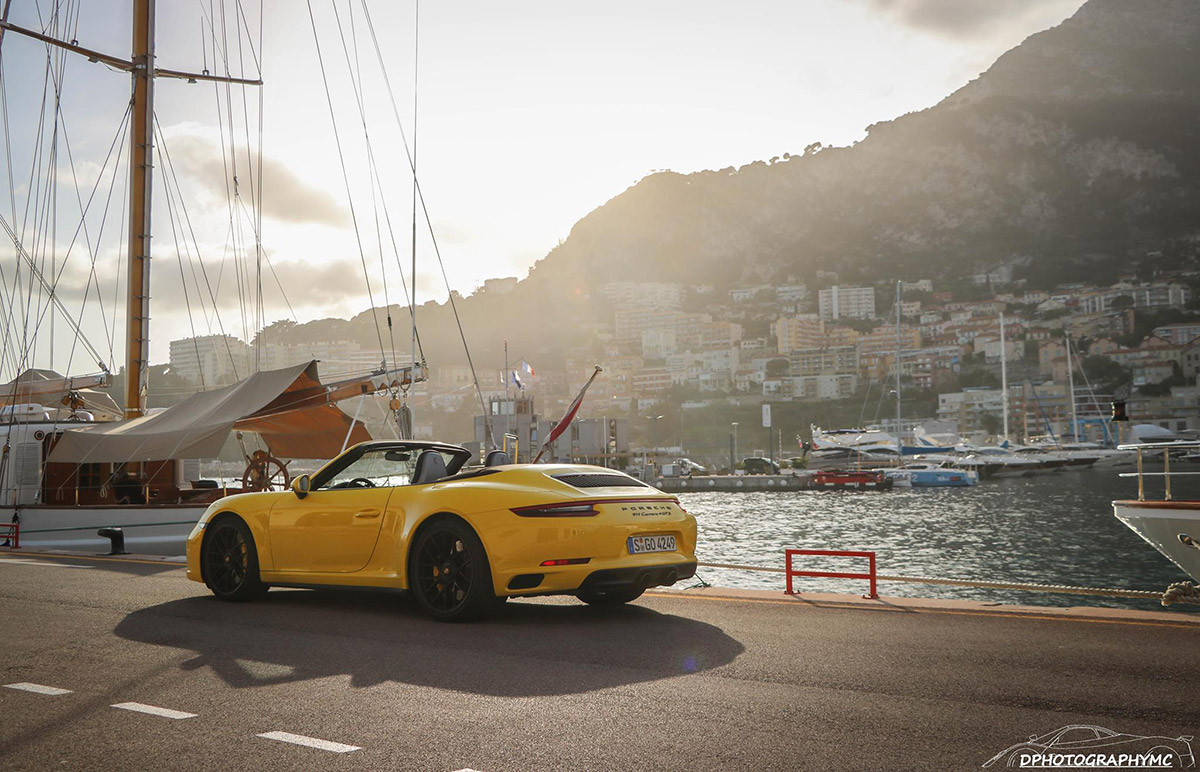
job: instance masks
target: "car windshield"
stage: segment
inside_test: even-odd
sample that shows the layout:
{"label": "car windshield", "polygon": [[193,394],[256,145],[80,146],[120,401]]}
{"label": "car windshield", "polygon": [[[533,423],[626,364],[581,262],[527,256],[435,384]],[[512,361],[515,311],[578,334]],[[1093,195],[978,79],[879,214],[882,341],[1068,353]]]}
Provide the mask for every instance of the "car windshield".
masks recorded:
{"label": "car windshield", "polygon": [[[417,458],[422,450],[418,448],[410,449],[386,449],[370,450],[319,485],[320,490],[374,487],[392,487],[410,484]],[[450,456],[443,453],[444,460],[450,462]]]}

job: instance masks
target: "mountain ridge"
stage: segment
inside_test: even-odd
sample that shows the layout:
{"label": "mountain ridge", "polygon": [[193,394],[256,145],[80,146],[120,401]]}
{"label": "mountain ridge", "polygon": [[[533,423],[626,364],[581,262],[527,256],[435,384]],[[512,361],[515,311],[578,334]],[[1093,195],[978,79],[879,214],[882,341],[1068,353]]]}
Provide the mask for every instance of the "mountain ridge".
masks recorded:
{"label": "mountain ridge", "polygon": [[1097,252],[1120,255],[1195,235],[1196,194],[1200,191],[1200,169],[1192,160],[1200,146],[1194,119],[1200,116],[1200,93],[1191,74],[1200,70],[1200,4],[1186,0],[1147,0],[1133,6],[1120,0],[1091,0],[1061,25],[1034,35],[999,58],[988,70],[932,107],[871,125],[865,138],[849,147],[816,149],[775,163],[758,161],[736,169],[679,174],[667,171],[649,176],[581,219],[564,242],[531,270],[530,279],[575,273],[592,284],[614,274],[677,280],[684,269],[719,284],[850,265],[860,270],[882,257],[895,267],[923,264],[932,270],[971,269],[1022,255],[1037,258],[1059,254],[1074,258]]}

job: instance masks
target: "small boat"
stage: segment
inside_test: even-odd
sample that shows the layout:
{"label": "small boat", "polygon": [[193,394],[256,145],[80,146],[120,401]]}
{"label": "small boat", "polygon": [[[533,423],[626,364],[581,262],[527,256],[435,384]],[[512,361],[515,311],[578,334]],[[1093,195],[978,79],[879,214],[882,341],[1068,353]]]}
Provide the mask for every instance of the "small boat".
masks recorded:
{"label": "small boat", "polygon": [[881,470],[820,470],[810,477],[810,487],[824,489],[884,490],[893,488],[895,482]]}
{"label": "small boat", "polygon": [[914,462],[898,468],[885,471],[885,475],[892,479],[895,485],[901,487],[925,488],[940,487],[968,487],[976,485],[979,480],[979,474],[974,471],[928,462]]}

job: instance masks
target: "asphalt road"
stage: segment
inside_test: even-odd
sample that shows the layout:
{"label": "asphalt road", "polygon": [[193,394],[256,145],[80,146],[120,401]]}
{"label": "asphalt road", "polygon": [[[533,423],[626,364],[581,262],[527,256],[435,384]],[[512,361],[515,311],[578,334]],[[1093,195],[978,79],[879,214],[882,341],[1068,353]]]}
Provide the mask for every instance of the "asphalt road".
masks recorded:
{"label": "asphalt road", "polygon": [[[1017,616],[1000,611],[877,610],[729,598],[654,596],[616,610],[596,610],[566,599],[514,602],[502,618],[468,626],[429,622],[402,594],[349,591],[273,590],[262,603],[222,604],[172,566],[79,559],[48,559],[0,553],[0,641],[3,672],[0,687],[0,769],[314,769],[476,770],[775,769],[976,769],[1001,749],[1070,724],[1094,724],[1122,733],[1165,736],[1200,735],[1200,624],[1150,619],[1062,618],[1051,613]],[[300,736],[307,745],[262,736]],[[70,691],[47,695],[41,686]]]}

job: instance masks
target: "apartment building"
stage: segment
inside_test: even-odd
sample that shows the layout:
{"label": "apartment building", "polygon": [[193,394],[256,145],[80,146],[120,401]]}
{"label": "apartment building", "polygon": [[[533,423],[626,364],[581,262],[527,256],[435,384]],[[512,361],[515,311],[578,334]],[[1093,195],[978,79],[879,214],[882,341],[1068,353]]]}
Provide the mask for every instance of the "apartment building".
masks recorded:
{"label": "apartment building", "polygon": [[703,328],[713,320],[709,314],[689,314],[676,311],[648,309],[624,309],[616,312],[614,325],[615,331],[614,338],[617,343],[624,346],[639,345],[644,331],[658,328],[675,330],[676,344],[681,349],[699,347]]}
{"label": "apartment building", "polygon": [[1134,285],[1130,283],[1119,283],[1109,288],[1082,293],[1079,299],[1080,311],[1087,313],[1103,313],[1110,310],[1113,302],[1122,297],[1130,298],[1135,309],[1147,308],[1184,307],[1191,300],[1191,290],[1186,284],[1161,282],[1149,284]]}
{"label": "apartment building", "polygon": [[209,335],[171,341],[169,345],[169,363],[172,373],[198,387],[209,388],[231,384],[250,375],[252,371],[251,349],[246,343],[230,335]]}
{"label": "apartment building", "polygon": [[1192,322],[1186,322],[1161,326],[1153,330],[1152,334],[1168,342],[1176,344],[1186,344],[1200,336],[1200,323]]}
{"label": "apartment building", "polygon": [[786,354],[793,351],[820,347],[825,329],[825,325],[817,314],[803,314],[790,317],[782,317],[771,325],[771,331],[777,341],[777,351],[781,354]]}
{"label": "apartment building", "polygon": [[794,399],[815,401],[844,399],[853,396],[858,387],[858,375],[850,373],[832,374],[801,376],[790,377],[791,385],[791,394]]}
{"label": "apartment building", "polygon": [[876,316],[874,288],[870,287],[835,286],[820,290],[818,300],[819,318],[826,321],[848,318],[853,319],[872,319]]}
{"label": "apartment building", "polygon": [[701,328],[700,346],[704,349],[737,347],[741,341],[743,329],[739,323],[724,321],[717,321],[704,324]]}
{"label": "apartment building", "polygon": [[969,388],[959,392],[940,394],[937,416],[940,420],[955,420],[961,434],[984,431],[985,427],[985,416],[992,416],[996,419],[1001,418],[1003,411],[1003,398],[1001,389],[979,388]]}
{"label": "apartment building", "polygon": [[686,289],[683,284],[662,282],[644,282],[623,281],[605,284],[599,287],[598,292],[619,308],[643,308],[676,309],[682,305],[686,296]]}
{"label": "apartment building", "polygon": [[788,354],[790,375],[797,376],[852,373],[858,374],[859,360],[857,346],[845,346],[795,351]]}

